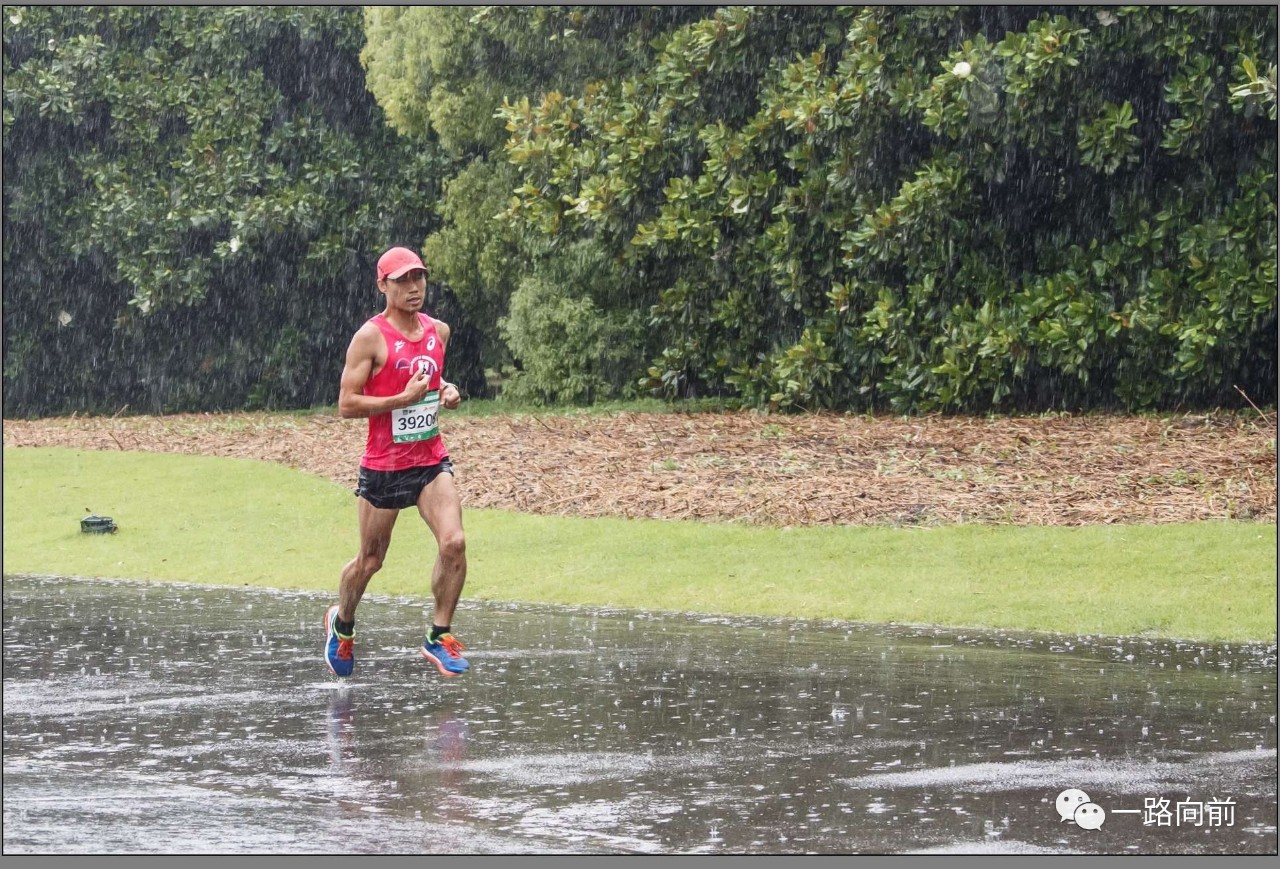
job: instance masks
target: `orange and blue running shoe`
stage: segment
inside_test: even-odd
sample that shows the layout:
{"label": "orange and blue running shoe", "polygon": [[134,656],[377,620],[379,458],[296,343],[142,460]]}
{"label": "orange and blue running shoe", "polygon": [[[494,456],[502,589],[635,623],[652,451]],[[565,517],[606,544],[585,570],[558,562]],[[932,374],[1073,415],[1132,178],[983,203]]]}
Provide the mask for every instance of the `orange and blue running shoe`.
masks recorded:
{"label": "orange and blue running shoe", "polygon": [[325,617],[325,623],[327,635],[325,653],[325,658],[327,665],[333,674],[340,677],[346,677],[351,675],[354,666],[353,635],[342,635],[337,632],[336,623],[339,607],[335,603],[327,611]]}
{"label": "orange and blue running shoe", "polygon": [[430,634],[425,638],[420,652],[423,657],[436,665],[442,675],[449,677],[457,676],[469,669],[469,663],[461,654],[464,648],[461,642],[449,632],[439,636],[434,642],[430,640]]}

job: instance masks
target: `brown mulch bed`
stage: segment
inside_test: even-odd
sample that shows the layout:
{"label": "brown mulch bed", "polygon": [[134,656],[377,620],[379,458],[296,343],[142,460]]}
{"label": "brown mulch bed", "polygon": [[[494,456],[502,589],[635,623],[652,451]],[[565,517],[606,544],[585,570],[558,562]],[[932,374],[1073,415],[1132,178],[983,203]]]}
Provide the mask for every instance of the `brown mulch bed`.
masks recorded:
{"label": "brown mulch bed", "polygon": [[[776,416],[744,413],[642,413],[445,417],[442,427],[457,469],[465,506],[508,509],[540,514],[738,521],[768,525],[986,523],[1040,525],[1178,522],[1228,518],[1276,521],[1276,413],[1168,417],[1054,416],[1010,418],[872,417],[834,415]],[[81,449],[171,452],[265,459],[353,486],[366,423],[324,415],[239,413],[150,417],[86,417],[4,422],[4,447],[59,446]]]}

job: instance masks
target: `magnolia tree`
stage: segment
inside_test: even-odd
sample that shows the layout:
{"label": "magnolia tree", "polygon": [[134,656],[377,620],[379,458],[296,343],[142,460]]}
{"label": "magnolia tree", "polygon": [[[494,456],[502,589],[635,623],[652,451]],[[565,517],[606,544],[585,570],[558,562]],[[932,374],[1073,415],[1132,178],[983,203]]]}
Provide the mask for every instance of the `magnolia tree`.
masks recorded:
{"label": "magnolia tree", "polygon": [[634,303],[644,291],[631,272],[614,268],[614,254],[589,238],[546,235],[529,227],[500,220],[521,177],[504,152],[507,132],[499,111],[506,100],[560,90],[580,90],[596,79],[613,80],[638,74],[653,59],[650,41],[706,15],[706,7],[568,6],[519,6],[511,7],[369,7],[365,14],[367,42],[362,54],[370,87],[399,133],[410,142],[437,140],[452,160],[439,209],[442,225],[423,242],[427,264],[455,295],[481,340],[480,366],[503,375],[503,394],[531,402],[587,401],[636,393],[635,379],[657,345],[646,338],[647,309]]}
{"label": "magnolia tree", "polygon": [[503,217],[514,232],[591,241],[617,263],[631,303],[649,310],[647,341],[658,348],[640,382],[663,394],[733,393],[767,407],[981,411],[1000,408],[1169,407],[1184,403],[1239,403],[1237,388],[1274,402],[1276,261],[1276,24],[1274,10],[1261,7],[1094,7],[1048,12],[1032,7],[720,8],[654,42],[651,59],[631,75],[506,100],[500,113],[510,133],[505,152],[521,177]]}
{"label": "magnolia tree", "polygon": [[432,207],[444,164],[435,148],[401,140],[383,122],[381,110],[366,89],[357,56],[364,40],[360,9],[329,7],[214,7],[34,6],[4,8],[4,370],[6,415],[129,408],[138,411],[308,405],[333,402],[346,343],[361,320],[379,308],[372,270],[379,252],[392,244],[417,244],[436,224]]}

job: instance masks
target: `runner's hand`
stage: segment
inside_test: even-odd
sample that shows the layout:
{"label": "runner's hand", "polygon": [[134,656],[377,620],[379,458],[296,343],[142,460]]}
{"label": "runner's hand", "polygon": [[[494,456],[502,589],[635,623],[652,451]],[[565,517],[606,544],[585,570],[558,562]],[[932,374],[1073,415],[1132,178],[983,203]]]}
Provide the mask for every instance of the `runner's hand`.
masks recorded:
{"label": "runner's hand", "polygon": [[452,410],[458,407],[461,399],[460,392],[454,384],[448,383],[442,388],[441,395],[441,405],[446,409]]}
{"label": "runner's hand", "polygon": [[402,394],[409,404],[415,404],[425,397],[429,390],[430,379],[425,369],[421,369],[410,378]]}

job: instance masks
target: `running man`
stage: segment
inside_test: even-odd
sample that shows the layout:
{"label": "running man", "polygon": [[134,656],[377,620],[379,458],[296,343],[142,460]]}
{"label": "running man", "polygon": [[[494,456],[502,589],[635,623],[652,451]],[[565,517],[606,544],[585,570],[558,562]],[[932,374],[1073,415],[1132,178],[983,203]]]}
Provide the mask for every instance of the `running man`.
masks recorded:
{"label": "running man", "polygon": [[338,408],[341,418],[368,418],[368,433],[356,488],[360,551],[342,570],[338,602],[326,610],[326,663],[335,676],[348,677],[354,668],[353,640],[356,609],[373,575],[381,569],[400,510],[414,506],[435,537],[438,549],[431,580],[434,602],[433,623],[419,652],[446,676],[457,676],[470,668],[461,643],[450,633],[451,622],[467,573],[460,499],[454,483],[452,465],[437,426],[439,408],[454,409],[461,403],[458,388],[442,379],[449,326],[420,312],[426,300],[426,268],[414,251],[395,246],[384,253],[377,263],[377,287],[385,297],[385,310],[360,326],[349,345],[340,383]]}

